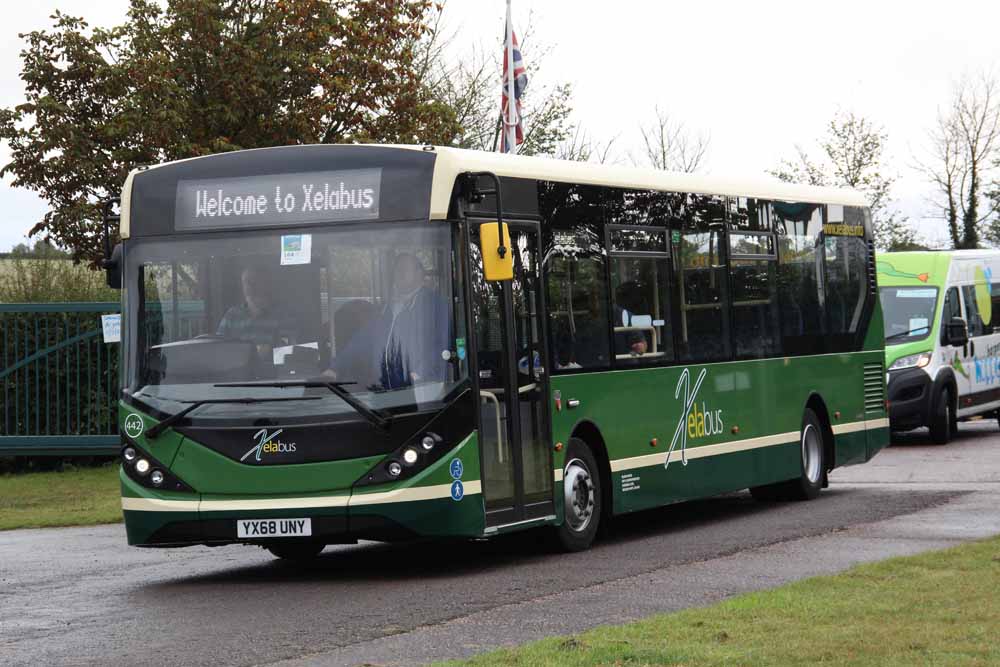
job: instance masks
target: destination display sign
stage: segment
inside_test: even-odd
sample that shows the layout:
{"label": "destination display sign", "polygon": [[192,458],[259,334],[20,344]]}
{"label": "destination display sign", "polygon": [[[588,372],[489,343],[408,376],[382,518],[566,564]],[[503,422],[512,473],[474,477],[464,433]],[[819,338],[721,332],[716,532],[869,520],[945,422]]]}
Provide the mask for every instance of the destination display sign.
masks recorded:
{"label": "destination display sign", "polygon": [[382,169],[365,169],[278,174],[236,178],[204,180],[180,180],[177,184],[174,224],[177,231],[184,231],[284,224],[316,223],[335,221],[373,219],[379,217]]}

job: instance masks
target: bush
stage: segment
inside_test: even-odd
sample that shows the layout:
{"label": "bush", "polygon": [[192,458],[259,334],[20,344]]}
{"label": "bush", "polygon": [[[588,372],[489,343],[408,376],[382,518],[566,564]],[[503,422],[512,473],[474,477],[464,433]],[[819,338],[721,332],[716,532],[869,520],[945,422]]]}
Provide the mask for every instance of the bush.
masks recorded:
{"label": "bush", "polygon": [[84,264],[74,264],[72,260],[63,258],[40,258],[24,253],[15,252],[0,260],[0,303],[34,303],[53,302],[120,301],[120,291],[106,287],[105,274],[101,271],[93,270]]}

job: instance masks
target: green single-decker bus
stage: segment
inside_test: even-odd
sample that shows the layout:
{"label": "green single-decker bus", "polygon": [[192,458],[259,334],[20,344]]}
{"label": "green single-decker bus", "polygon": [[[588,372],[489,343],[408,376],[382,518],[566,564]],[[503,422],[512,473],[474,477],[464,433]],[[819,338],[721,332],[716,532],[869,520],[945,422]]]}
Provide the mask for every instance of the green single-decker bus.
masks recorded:
{"label": "green single-decker bus", "polygon": [[312,145],[238,151],[139,168],[128,174],[120,201],[120,243],[106,263],[110,281],[122,287],[121,490],[128,543],[146,548],[245,543],[265,547],[280,558],[310,558],[330,544],[439,537],[487,538],[515,530],[542,528],[565,550],[584,549],[615,515],[748,488],[757,499],[812,499],[820,493],[832,468],[867,461],[888,443],[883,333],[871,222],[864,198],[855,191],[703,176],[428,146]]}

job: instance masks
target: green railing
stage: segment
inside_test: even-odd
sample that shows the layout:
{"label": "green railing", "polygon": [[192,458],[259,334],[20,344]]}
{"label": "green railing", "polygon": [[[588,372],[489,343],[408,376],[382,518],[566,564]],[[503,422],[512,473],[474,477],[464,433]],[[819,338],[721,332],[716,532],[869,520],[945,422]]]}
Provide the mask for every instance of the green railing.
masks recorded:
{"label": "green railing", "polygon": [[116,413],[120,344],[103,342],[101,315],[120,312],[119,303],[99,303],[0,304],[0,393],[4,399],[0,416],[0,455],[71,455],[116,454],[119,448]]}

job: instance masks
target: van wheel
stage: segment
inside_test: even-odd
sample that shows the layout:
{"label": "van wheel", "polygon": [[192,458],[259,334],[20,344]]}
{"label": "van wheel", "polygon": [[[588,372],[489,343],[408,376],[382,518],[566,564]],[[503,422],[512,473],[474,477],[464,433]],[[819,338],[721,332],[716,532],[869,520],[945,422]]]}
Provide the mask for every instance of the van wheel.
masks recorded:
{"label": "van wheel", "polygon": [[947,387],[940,390],[935,399],[933,413],[930,425],[930,435],[933,442],[937,444],[947,444],[951,439],[956,418],[950,392]]}
{"label": "van wheel", "polygon": [[564,512],[562,524],[554,529],[558,548],[567,551],[580,551],[589,548],[597,534],[602,514],[603,502],[603,493],[600,482],[600,472],[594,455],[584,442],[576,438],[571,438],[568,444],[563,478]]}
{"label": "van wheel", "polygon": [[286,543],[275,543],[264,546],[271,554],[280,559],[299,562],[303,562],[311,560],[315,558],[322,552],[326,545],[321,543],[311,542],[288,542]]}

